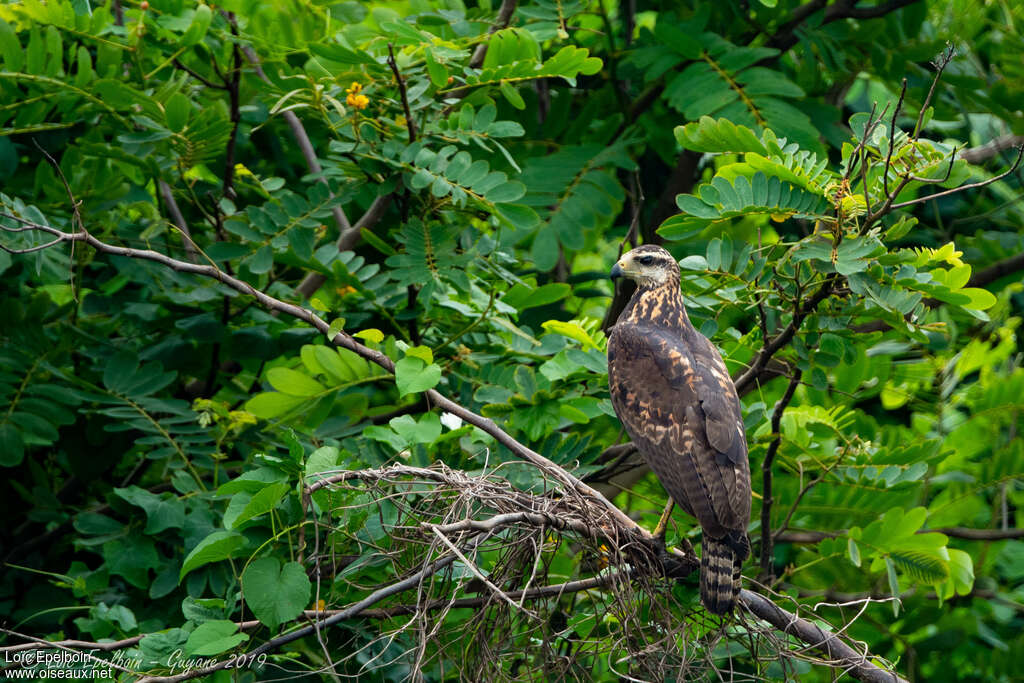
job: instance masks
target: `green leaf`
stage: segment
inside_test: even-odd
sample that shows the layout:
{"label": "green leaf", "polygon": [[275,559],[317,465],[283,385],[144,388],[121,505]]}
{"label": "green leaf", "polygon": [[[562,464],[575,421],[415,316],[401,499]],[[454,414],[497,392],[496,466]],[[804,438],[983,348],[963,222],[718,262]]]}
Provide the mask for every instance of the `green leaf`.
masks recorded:
{"label": "green leaf", "polygon": [[526,188],[524,184],[518,181],[510,181],[493,188],[486,193],[485,198],[490,201],[496,203],[504,203],[513,202],[523,197],[526,192]]}
{"label": "green leaf", "polygon": [[213,16],[212,11],[208,5],[200,4],[196,9],[190,25],[180,40],[180,45],[185,46],[189,46],[194,45],[201,41],[206,34],[210,26]]}
{"label": "green leaf", "polygon": [[268,243],[262,246],[252,255],[242,261],[254,274],[262,274],[267,272],[273,267],[273,249]]}
{"label": "green leaf", "polygon": [[269,484],[247,499],[245,494],[236,494],[232,499],[223,517],[224,526],[228,529],[235,529],[245,522],[253,518],[266,513],[274,509],[290,488],[290,484],[284,483]]}
{"label": "green leaf", "polygon": [[9,422],[0,423],[0,466],[9,467],[13,467],[18,465],[22,462],[24,455],[24,444],[20,432]]}
{"label": "green leaf", "polygon": [[525,310],[530,308],[548,305],[565,298],[571,294],[571,286],[565,283],[551,283],[534,288],[521,283],[515,285],[505,293],[501,301],[519,310]]}
{"label": "green leaf", "polygon": [[890,594],[895,598],[892,602],[894,617],[898,617],[899,611],[899,596],[900,594],[899,583],[895,568],[895,564],[890,557],[886,557],[885,561]]}
{"label": "green leaf", "polygon": [[353,334],[354,337],[363,339],[370,343],[381,343],[384,339],[384,334],[379,330],[374,328],[364,329]]}
{"label": "green leaf", "polygon": [[502,94],[509,103],[510,104],[517,109],[524,110],[526,106],[525,102],[515,87],[507,81],[503,80],[500,83],[500,90]]}
{"label": "green leaf", "polygon": [[337,465],[339,456],[339,451],[337,447],[331,446],[323,446],[315,451],[307,458],[304,473],[307,478],[314,474],[334,469]]}
{"label": "green leaf", "polygon": [[717,119],[702,115],[699,121],[675,127],[674,134],[677,141],[682,147],[695,151],[709,153],[721,153],[730,152],[734,153],[755,152],[766,156],[770,152],[750,128],[735,124],[727,119]]}
{"label": "green leaf", "polygon": [[275,392],[265,392],[257,395],[245,402],[245,410],[262,419],[269,420],[285,414],[299,407],[307,402],[307,398],[302,396],[292,396],[287,394]]}
{"label": "green leaf", "polygon": [[442,433],[442,427],[439,416],[435,413],[427,413],[418,420],[409,415],[405,415],[394,418],[389,422],[389,426],[393,429],[406,444],[431,443],[437,439]]}
{"label": "green leaf", "polygon": [[848,538],[848,554],[851,562],[854,566],[859,567],[861,566],[861,558],[859,548],[856,542],[853,538]]}
{"label": "green leaf", "polygon": [[970,303],[965,306],[978,311],[986,310],[994,306],[997,301],[996,297],[990,291],[980,288],[963,288],[958,293],[966,295],[970,297]]}
{"label": "green leaf", "polygon": [[301,565],[296,562],[287,562],[282,566],[278,559],[270,557],[253,560],[242,574],[241,581],[245,601],[255,616],[273,632],[282,624],[300,615],[310,600],[311,592],[311,583]]}
{"label": "green leaf", "polygon": [[597,344],[590,334],[579,324],[572,321],[567,321],[550,320],[542,323],[542,327],[549,332],[557,333],[580,342],[585,350],[589,348],[599,348]]}
{"label": "green leaf", "polygon": [[431,50],[427,49],[424,53],[428,74],[432,84],[438,88],[442,88],[447,85],[448,77],[448,71],[442,64],[435,60]]}
{"label": "green leaf", "polygon": [[330,323],[328,333],[326,334],[328,341],[333,343],[334,338],[344,329],[346,321],[344,318],[336,318]]}
{"label": "green leaf", "polygon": [[23,67],[25,54],[18,38],[13,28],[0,16],[0,54],[3,58],[4,70],[10,72],[20,72]]}
{"label": "green leaf", "polygon": [[229,531],[214,531],[203,539],[185,558],[179,574],[179,582],[192,570],[210,563],[219,561],[235,556],[236,551],[245,546],[245,537],[235,532]]}
{"label": "green leaf", "polygon": [[422,359],[414,357],[406,357],[395,363],[395,380],[401,397],[408,394],[422,392],[433,388],[440,380],[442,372],[440,366],[433,364],[426,364]]}
{"label": "green leaf", "polygon": [[278,391],[291,396],[304,397],[310,397],[325,393],[327,389],[323,385],[307,375],[292,369],[283,367],[276,367],[268,370],[266,374],[268,382]]}
{"label": "green leaf", "polygon": [[432,364],[434,359],[432,351],[429,347],[420,345],[418,346],[411,347],[405,350],[405,355],[408,357],[419,358],[427,365]]}
{"label": "green leaf", "polygon": [[225,620],[214,620],[205,622],[197,626],[189,636],[184,649],[186,654],[204,657],[209,657],[223,653],[234,648],[243,642],[249,640],[249,635],[238,632],[238,625],[231,621]]}
{"label": "green leaf", "polygon": [[928,584],[937,584],[943,582],[949,578],[949,567],[942,559],[937,556],[918,551],[899,550],[890,554],[891,561],[903,572],[919,583]]}
{"label": "green leaf", "polygon": [[125,488],[115,488],[114,493],[124,500],[145,510],[147,517],[147,523],[144,532],[152,535],[171,528],[182,528],[185,521],[185,506],[184,501],[169,493],[159,495],[135,486]]}
{"label": "green leaf", "polygon": [[190,101],[184,94],[177,92],[170,96],[164,106],[165,114],[168,128],[175,132],[180,132],[184,130],[188,123],[192,106]]}

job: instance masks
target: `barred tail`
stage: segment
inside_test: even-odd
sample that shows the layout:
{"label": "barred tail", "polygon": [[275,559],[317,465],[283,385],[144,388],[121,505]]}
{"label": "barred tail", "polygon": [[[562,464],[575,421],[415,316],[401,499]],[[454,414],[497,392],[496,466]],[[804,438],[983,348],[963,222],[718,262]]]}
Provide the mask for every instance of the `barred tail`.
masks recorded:
{"label": "barred tail", "polygon": [[741,569],[743,562],[749,554],[749,542],[744,534],[736,534],[741,538],[733,539],[728,538],[716,539],[705,536],[702,542],[702,550],[700,582],[701,601],[708,610],[716,614],[722,615],[730,613],[733,609],[740,589]]}

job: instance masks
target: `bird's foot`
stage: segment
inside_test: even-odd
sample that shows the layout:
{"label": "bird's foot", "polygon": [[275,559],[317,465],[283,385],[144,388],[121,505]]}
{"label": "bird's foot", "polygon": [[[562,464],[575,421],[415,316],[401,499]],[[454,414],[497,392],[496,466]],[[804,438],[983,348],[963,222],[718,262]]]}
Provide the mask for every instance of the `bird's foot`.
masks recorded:
{"label": "bird's foot", "polygon": [[671,517],[671,514],[674,507],[674,501],[670,498],[669,498],[656,527],[652,534],[660,543],[664,548],[668,523]]}

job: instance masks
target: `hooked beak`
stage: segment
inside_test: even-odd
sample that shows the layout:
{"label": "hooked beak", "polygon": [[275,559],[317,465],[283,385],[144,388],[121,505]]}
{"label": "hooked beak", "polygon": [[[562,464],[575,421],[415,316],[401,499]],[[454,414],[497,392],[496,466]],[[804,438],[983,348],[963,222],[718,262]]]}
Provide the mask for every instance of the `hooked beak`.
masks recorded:
{"label": "hooked beak", "polygon": [[609,276],[613,281],[624,276],[624,273],[619,263],[616,263],[610,271]]}

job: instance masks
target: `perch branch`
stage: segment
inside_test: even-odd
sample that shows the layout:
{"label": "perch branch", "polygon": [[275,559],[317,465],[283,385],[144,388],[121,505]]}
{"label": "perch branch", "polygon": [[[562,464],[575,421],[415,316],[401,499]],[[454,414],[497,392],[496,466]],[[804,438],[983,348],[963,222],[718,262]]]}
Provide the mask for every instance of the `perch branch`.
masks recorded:
{"label": "perch branch", "polygon": [[770,600],[759,594],[743,589],[739,595],[739,603],[752,614],[766,621],[785,633],[797,638],[828,657],[830,666],[846,670],[856,679],[873,683],[907,683],[901,677],[877,666],[871,661],[869,653],[856,651],[835,634],[828,633],[812,622],[802,619],[780,607]]}

